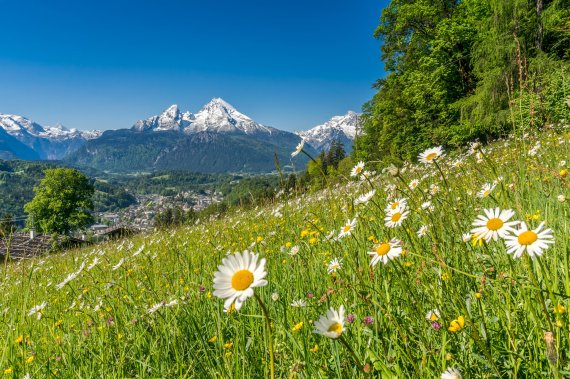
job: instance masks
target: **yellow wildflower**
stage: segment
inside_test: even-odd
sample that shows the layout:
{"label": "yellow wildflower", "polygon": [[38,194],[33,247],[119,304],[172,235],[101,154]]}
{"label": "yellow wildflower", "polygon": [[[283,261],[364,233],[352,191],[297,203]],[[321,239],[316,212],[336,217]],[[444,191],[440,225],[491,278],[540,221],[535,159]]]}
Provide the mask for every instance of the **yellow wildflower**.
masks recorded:
{"label": "yellow wildflower", "polygon": [[448,328],[449,331],[452,332],[457,332],[464,328],[465,324],[465,320],[463,316],[459,316],[459,317],[451,322],[449,327]]}
{"label": "yellow wildflower", "polygon": [[292,331],[294,331],[294,332],[299,330],[303,327],[304,323],[304,322],[300,321],[302,322],[297,323],[296,325],[292,327]]}

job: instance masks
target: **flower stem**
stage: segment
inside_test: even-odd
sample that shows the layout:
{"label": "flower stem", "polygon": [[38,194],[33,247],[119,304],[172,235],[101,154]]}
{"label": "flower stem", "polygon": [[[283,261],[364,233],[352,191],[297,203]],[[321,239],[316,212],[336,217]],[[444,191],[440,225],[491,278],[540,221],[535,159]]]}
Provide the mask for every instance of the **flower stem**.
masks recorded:
{"label": "flower stem", "polygon": [[364,368],[354,351],[344,338],[344,337],[342,334],[338,339],[347,349],[351,354],[355,362],[358,367],[363,373],[367,373]]}
{"label": "flower stem", "polygon": [[267,329],[268,347],[270,358],[270,379],[275,379],[275,368],[274,351],[272,330],[270,316],[269,318],[269,313],[265,305],[258,295],[254,292],[254,296],[262,309],[266,322]]}
{"label": "flower stem", "polygon": [[[449,191],[450,187],[444,174],[442,170],[436,160],[433,161],[436,167],[440,173],[447,189],[448,189]],[[449,192],[448,193],[449,195]]]}
{"label": "flower stem", "polygon": [[539,289],[536,294],[537,299],[542,308],[544,315],[548,324],[548,330],[553,331],[553,325],[550,319],[549,313],[547,309],[544,297],[542,293],[542,286],[538,281],[536,277],[534,272],[532,263],[527,254],[524,257],[525,262],[527,265],[530,277],[535,286]]}

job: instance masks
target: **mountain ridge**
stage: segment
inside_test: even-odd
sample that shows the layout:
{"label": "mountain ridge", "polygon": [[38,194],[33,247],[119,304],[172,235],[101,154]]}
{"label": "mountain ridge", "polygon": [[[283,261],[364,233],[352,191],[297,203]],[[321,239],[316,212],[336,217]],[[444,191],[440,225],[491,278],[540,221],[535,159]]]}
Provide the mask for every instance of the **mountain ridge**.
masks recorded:
{"label": "mountain ridge", "polygon": [[175,103],[158,114],[135,122],[129,129],[98,131],[81,131],[67,128],[60,124],[53,126],[43,126],[23,116],[0,114],[0,156],[9,159],[42,160],[60,160],[101,170],[120,171],[167,169],[184,169],[202,172],[266,172],[275,170],[275,154],[284,167],[306,164],[306,158],[302,156],[292,159],[291,154],[302,139],[306,140],[305,150],[316,155],[320,151],[329,147],[333,139],[339,139],[349,152],[357,131],[358,115],[350,110],[346,115],[333,117],[328,121],[307,131],[294,133],[261,124],[241,112],[221,98],[213,98],[195,113],[188,111],[182,112]]}
{"label": "mountain ridge", "polygon": [[[88,131],[81,131],[75,128],[69,129],[60,124],[53,126],[43,126],[23,116],[0,113],[0,130],[35,152],[35,154],[30,155],[29,151],[25,151],[15,143],[14,152],[15,158],[28,159],[33,156],[37,159],[55,160],[63,158],[71,152],[76,150],[87,141],[99,137],[102,133],[96,130]],[[10,143],[14,146],[14,141]]]}
{"label": "mountain ridge", "polygon": [[352,150],[352,144],[357,135],[363,131],[358,119],[360,115],[353,111],[349,111],[344,115],[334,116],[329,120],[306,131],[295,132],[307,143],[318,151],[328,150],[333,140],[338,140],[343,143],[346,151],[349,152]]}

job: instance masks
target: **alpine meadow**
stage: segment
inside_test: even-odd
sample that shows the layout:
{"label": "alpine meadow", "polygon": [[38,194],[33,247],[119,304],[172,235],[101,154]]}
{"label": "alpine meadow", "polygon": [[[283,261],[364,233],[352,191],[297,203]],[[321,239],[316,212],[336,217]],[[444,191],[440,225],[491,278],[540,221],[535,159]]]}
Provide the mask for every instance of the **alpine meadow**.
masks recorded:
{"label": "alpine meadow", "polygon": [[[32,150],[47,145],[57,162],[0,162],[2,193],[7,192],[2,209],[29,214],[26,227],[1,228],[0,302],[1,378],[437,378],[446,379],[495,378],[570,378],[570,0],[393,0],[383,2],[369,38],[378,41],[386,75],[376,81],[361,114],[350,111],[308,131],[288,132],[259,123],[217,97],[196,113],[180,112],[176,104],[128,129],[85,132],[58,127],[57,133],[73,134],[73,141],[45,142],[42,138],[55,130],[33,123],[38,131],[32,140],[11,124],[1,142],[27,153],[21,160],[40,160],[49,153]],[[152,226],[115,238],[86,240],[84,232],[99,209],[118,211],[137,204],[137,212],[154,217]],[[78,241],[80,246],[21,257],[12,255],[11,235],[37,233]],[[180,207],[193,190],[204,208]],[[178,208],[150,207],[172,195]],[[28,119],[5,116],[9,119],[32,124]],[[323,14],[328,3],[319,1]]]}

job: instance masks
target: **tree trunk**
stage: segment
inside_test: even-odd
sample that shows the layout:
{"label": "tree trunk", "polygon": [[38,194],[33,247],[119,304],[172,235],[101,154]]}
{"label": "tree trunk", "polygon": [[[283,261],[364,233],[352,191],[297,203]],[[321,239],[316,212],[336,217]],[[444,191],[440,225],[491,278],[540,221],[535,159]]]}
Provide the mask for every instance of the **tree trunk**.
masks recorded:
{"label": "tree trunk", "polygon": [[542,23],[541,16],[543,9],[543,0],[536,0],[536,6],[537,24],[536,45],[537,50],[542,50],[543,34],[543,25]]}

